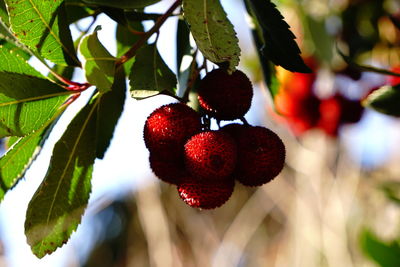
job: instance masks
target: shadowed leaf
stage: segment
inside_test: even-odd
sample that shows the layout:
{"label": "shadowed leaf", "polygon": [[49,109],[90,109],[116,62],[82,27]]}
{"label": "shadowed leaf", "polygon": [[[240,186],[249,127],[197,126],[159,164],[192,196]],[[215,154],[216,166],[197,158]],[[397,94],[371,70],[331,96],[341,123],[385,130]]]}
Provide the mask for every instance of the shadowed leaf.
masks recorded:
{"label": "shadowed leaf", "polygon": [[190,30],[194,38],[199,49],[205,57],[213,63],[225,65],[230,72],[233,72],[239,63],[240,49],[237,36],[232,24],[229,20],[219,0],[205,0],[201,1],[197,0],[183,0],[184,17],[190,26]]}
{"label": "shadowed leaf", "polygon": [[382,113],[393,116],[400,117],[400,85],[392,87],[393,86],[384,86],[374,91],[363,101],[363,105],[370,108]]}
{"label": "shadowed leaf", "polygon": [[290,26],[285,22],[283,17],[274,4],[269,0],[247,0],[251,10],[258,22],[262,31],[263,39],[263,44],[262,53],[264,53],[265,57],[272,61],[276,65],[281,66],[289,71],[307,73],[312,72],[305,64],[300,55],[300,50],[295,41],[294,42],[295,36],[290,30]]}
{"label": "shadowed leaf", "polygon": [[143,47],[139,50],[129,76],[130,83],[130,91],[133,98],[140,99],[156,95],[161,92],[165,92],[175,94],[177,82],[174,73],[170,70],[161,57],[155,44],[151,44]]}
{"label": "shadowed leaf", "polygon": [[63,135],[55,145],[51,159],[50,166],[42,183],[37,190],[29,203],[25,223],[25,233],[27,237],[27,241],[35,255],[40,258],[55,251],[59,247],[66,243],[72,233],[78,226],[88,202],[91,190],[91,180],[96,147],[96,113],[98,101],[92,103],[85,106],[76,116],[72,121]]}

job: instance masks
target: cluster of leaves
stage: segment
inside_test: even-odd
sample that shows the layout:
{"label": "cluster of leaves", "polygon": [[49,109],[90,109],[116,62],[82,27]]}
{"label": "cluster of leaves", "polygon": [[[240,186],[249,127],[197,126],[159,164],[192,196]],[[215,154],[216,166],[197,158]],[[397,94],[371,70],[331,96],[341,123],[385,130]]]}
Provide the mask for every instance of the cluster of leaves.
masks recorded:
{"label": "cluster of leaves", "polygon": [[[78,112],[54,147],[48,170],[41,184],[30,201],[26,214],[25,229],[27,240],[34,254],[39,258],[51,253],[66,242],[79,224],[90,197],[92,172],[95,159],[103,157],[109,145],[116,124],[122,112],[126,93],[126,81],[128,77],[131,96],[139,99],[163,93],[171,95],[185,101],[200,71],[206,64],[197,64],[196,57],[200,52],[204,59],[216,64],[230,72],[234,71],[240,60],[240,50],[236,33],[220,2],[215,0],[176,0],[164,14],[152,14],[144,12],[144,8],[161,0],[57,0],[51,1],[29,0],[0,0],[0,138],[7,138],[8,151],[0,158],[0,200],[22,178],[59,118],[70,104],[80,96],[81,92],[93,86],[93,94],[85,106]],[[265,70],[267,81],[271,81],[273,65],[279,65],[292,71],[305,72],[309,70],[299,55],[300,51],[288,26],[276,7],[268,0],[246,0],[245,3],[255,23],[255,40],[260,49],[260,57]],[[148,44],[149,37],[158,33],[162,25],[169,16],[179,16],[177,31],[177,75],[165,64],[157,49],[157,41]],[[115,39],[118,51],[114,57],[98,40],[100,27],[89,33],[99,14],[105,14],[117,22],[117,33]],[[69,26],[85,17],[93,17],[93,22],[75,41],[71,36]],[[49,68],[49,75],[45,77],[26,62],[33,55]],[[80,67],[85,73],[87,83],[79,83],[71,81],[74,71]],[[145,32],[141,23],[146,20],[154,20],[154,26]],[[184,55],[192,58],[192,63],[185,68],[181,67]],[[191,47],[189,40],[190,33],[196,42],[196,47]],[[78,59],[77,50],[82,56],[82,62]]]}

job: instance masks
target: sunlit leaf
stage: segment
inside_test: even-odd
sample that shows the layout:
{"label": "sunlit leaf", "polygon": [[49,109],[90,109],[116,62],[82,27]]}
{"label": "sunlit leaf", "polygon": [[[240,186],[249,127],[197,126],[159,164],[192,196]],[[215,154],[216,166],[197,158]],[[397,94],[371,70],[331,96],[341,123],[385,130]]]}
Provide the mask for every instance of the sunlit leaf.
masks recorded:
{"label": "sunlit leaf", "polygon": [[385,114],[398,117],[400,116],[400,85],[394,87],[390,86],[384,86],[374,91],[363,101],[363,105]]}
{"label": "sunlit leaf", "polygon": [[57,110],[63,103],[70,94],[70,93],[57,85],[47,80],[36,77],[24,75],[16,73],[0,72],[0,137],[11,136],[24,136],[38,129],[57,112]]}
{"label": "sunlit leaf", "polygon": [[197,0],[183,0],[184,17],[190,26],[190,30],[194,38],[199,49],[207,59],[217,64],[221,64],[230,71],[234,71],[239,62],[240,50],[237,36],[232,24],[229,20],[219,0],[205,0],[201,1]]}
{"label": "sunlit leaf", "polygon": [[7,191],[15,186],[20,179],[24,176],[25,172],[39,153],[51,129],[50,125],[52,124],[63,111],[66,108],[63,106],[54,114],[53,118],[49,119],[41,128],[30,134],[24,137],[13,137],[8,140],[8,144],[10,147],[4,155],[0,159],[0,201],[2,200]]}
{"label": "sunlit leaf", "polygon": [[251,10],[258,22],[262,30],[263,40],[263,44],[262,53],[264,53],[266,58],[272,61],[276,65],[278,65],[290,71],[297,72],[303,72],[307,73],[311,71],[305,64],[300,55],[300,49],[294,40],[296,36],[289,30],[290,26],[285,21],[282,15],[273,3],[269,0],[247,0]]}
{"label": "sunlit leaf", "polygon": [[115,64],[116,59],[110,54],[100,42],[97,36],[98,30],[97,28],[93,33],[86,36],[82,39],[79,48],[80,53],[84,56],[84,62],[83,64],[87,81],[93,85],[95,85],[101,93],[106,92],[110,90],[114,80]]}
{"label": "sunlit leaf", "polygon": [[[135,22],[130,24],[126,26],[123,26],[119,24],[118,23],[116,31],[117,51],[117,56],[118,58],[125,54],[140,37],[139,35],[135,34],[134,34],[128,29],[131,29],[139,32],[143,32],[144,30],[142,23],[138,22]],[[122,64],[125,70],[125,73],[129,73],[130,70],[135,60],[135,57]]]}
{"label": "sunlit leaf", "polygon": [[7,26],[9,26],[9,20],[7,11],[6,6],[4,0],[0,0],[0,20]]}
{"label": "sunlit leaf", "polygon": [[57,143],[54,148],[50,163],[50,166],[42,183],[37,190],[29,203],[25,223],[25,233],[27,237],[27,241],[35,255],[40,258],[55,251],[59,247],[66,243],[72,233],[79,225],[83,214],[88,202],[91,190],[91,181],[93,166],[96,155],[96,113],[98,101],[96,101],[91,104],[86,105],[71,122],[66,131]]}
{"label": "sunlit leaf", "polygon": [[160,55],[155,44],[151,44],[143,47],[139,50],[129,76],[130,83],[130,90],[132,97],[140,99],[156,95],[161,92],[169,93],[174,95],[175,94],[177,82],[176,77],[172,71],[168,67],[163,60]]}
{"label": "sunlit leaf", "polygon": [[28,63],[24,57],[13,51],[8,49],[7,47],[0,46],[0,72],[6,72],[13,73],[24,74],[41,78],[45,77],[39,72],[31,66]]}
{"label": "sunlit leaf", "polygon": [[39,55],[57,64],[64,65],[80,65],[76,55],[68,25],[66,22],[65,9],[64,11],[63,0],[46,1],[38,0],[22,0],[18,1],[12,0],[5,0],[7,7],[11,28],[18,40],[27,46],[33,51]]}

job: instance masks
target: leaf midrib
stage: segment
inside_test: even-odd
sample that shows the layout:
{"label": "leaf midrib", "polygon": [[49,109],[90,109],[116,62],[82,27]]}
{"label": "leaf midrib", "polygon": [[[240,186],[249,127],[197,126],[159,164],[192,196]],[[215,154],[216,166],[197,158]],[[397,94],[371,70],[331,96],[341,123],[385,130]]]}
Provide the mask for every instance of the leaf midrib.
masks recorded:
{"label": "leaf midrib", "polygon": [[[65,110],[66,106],[63,106],[63,107],[59,109],[57,113],[39,128],[38,130],[31,134],[25,137],[21,137],[14,145],[14,146],[18,144],[21,140],[22,138],[26,138],[27,142],[31,139],[35,137],[52,122]],[[25,148],[23,147],[19,147],[15,152],[14,154],[13,154],[9,157],[7,159],[3,164],[0,164],[0,167],[3,166],[7,165],[17,154],[17,153],[23,149]],[[6,154],[2,157],[6,157],[7,156],[7,152]],[[11,182],[14,183],[15,179]]]}
{"label": "leaf midrib", "polygon": [[31,101],[42,100],[48,98],[49,98],[66,95],[71,94],[71,92],[70,91],[66,91],[64,92],[60,92],[52,94],[44,95],[33,97],[23,99],[19,100],[11,101],[0,103],[0,108],[6,106],[18,104]]}
{"label": "leaf midrib", "polygon": [[[49,223],[53,208],[54,208],[54,204],[57,198],[58,193],[60,189],[62,182],[65,177],[66,172],[70,165],[76,151],[78,144],[80,141],[82,137],[83,133],[86,129],[87,125],[89,122],[96,108],[99,103],[99,98],[97,98],[91,110],[83,124],[79,133],[76,139],[67,162],[57,185],[55,193],[51,203],[46,221],[46,228],[49,224]],[[42,249],[44,241],[43,239],[40,243],[39,252],[42,252]]]}
{"label": "leaf midrib", "polygon": [[208,42],[211,48],[212,46],[213,50],[213,54],[218,58],[217,53],[215,53],[215,49],[213,43],[212,44],[212,39],[209,28],[209,22],[207,12],[208,7],[207,2],[207,0],[203,0],[203,8],[204,18],[206,22],[205,24],[204,22],[205,28],[205,29],[207,36]]}
{"label": "leaf midrib", "polygon": [[[70,57],[75,61],[76,61],[76,58],[74,54],[69,51],[69,50],[52,30],[40,12],[35,5],[32,0],[28,0],[29,4],[30,3],[42,22],[49,31],[49,32],[60,46],[62,47],[65,52],[67,52]],[[60,6],[62,4],[61,2]]]}

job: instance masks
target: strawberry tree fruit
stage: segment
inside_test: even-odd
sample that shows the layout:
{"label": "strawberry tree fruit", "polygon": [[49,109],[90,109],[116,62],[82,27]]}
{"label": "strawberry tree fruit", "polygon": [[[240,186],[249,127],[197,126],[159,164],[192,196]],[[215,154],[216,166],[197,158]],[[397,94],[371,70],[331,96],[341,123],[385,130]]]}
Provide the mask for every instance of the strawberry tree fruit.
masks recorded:
{"label": "strawberry tree fruit", "polygon": [[201,130],[201,122],[200,117],[197,112],[185,104],[181,103],[171,103],[173,104],[164,105],[153,111],[146,120],[144,128],[144,138],[145,144],[151,153],[156,153],[164,155],[167,159],[171,155],[181,153],[183,146],[187,139]]}
{"label": "strawberry tree fruit", "polygon": [[222,69],[215,69],[209,73],[201,80],[198,91],[198,99],[201,107],[210,115],[220,120],[232,120],[240,118],[244,116],[250,108],[253,95],[253,89],[252,84],[246,74],[239,70],[234,71],[231,75]]}
{"label": "strawberry tree fruit", "polygon": [[150,153],[149,160],[151,168],[153,172],[159,179],[163,181],[171,184],[178,185],[184,178],[187,174],[187,171],[185,169],[182,156],[182,153],[176,154],[171,154],[170,157],[165,157],[159,154],[155,153]]}
{"label": "strawberry tree fruit", "polygon": [[248,186],[259,186],[269,182],[273,179],[280,173],[284,166],[285,158],[285,145],[277,134],[270,130],[264,127],[236,124],[230,124],[223,127],[222,130],[230,134],[235,139],[237,146],[237,155],[238,155],[236,167],[232,176],[242,184]]}
{"label": "strawberry tree fruit", "polygon": [[232,138],[227,134],[221,131],[205,131],[192,136],[187,142],[184,147],[184,159],[186,168],[191,175],[206,180],[222,180],[231,175],[235,167],[237,156],[236,144]]}
{"label": "strawberry tree fruit", "polygon": [[213,209],[219,207],[225,203],[231,196],[233,192],[234,188],[234,179],[216,180],[203,180],[194,178],[190,178],[187,180],[180,184],[177,189],[180,197],[184,202],[190,206],[195,208],[206,209]]}

